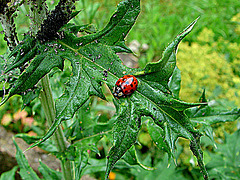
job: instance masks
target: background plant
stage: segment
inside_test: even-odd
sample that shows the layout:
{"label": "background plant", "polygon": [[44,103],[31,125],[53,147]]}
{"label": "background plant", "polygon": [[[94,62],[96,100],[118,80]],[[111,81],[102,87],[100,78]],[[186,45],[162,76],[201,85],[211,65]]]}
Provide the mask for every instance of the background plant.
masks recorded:
{"label": "background plant", "polygon": [[[173,71],[175,66],[175,50],[178,44],[184,36],[190,32],[195,22],[191,25],[169,45],[164,54],[163,58],[157,63],[153,64],[149,64],[143,69],[131,69],[123,67],[119,63],[118,57],[114,55],[113,51],[117,52],[121,51],[130,52],[130,50],[122,43],[128,29],[131,28],[131,23],[124,31],[123,35],[121,31],[117,30],[118,26],[114,26],[115,21],[113,19],[119,15],[116,13],[112,16],[112,20],[106,28],[101,31],[97,31],[90,26],[78,26],[70,25],[61,30],[65,31],[63,39],[53,40],[44,44],[36,42],[32,37],[26,36],[23,44],[17,47],[20,52],[14,51],[10,55],[18,54],[13,62],[16,67],[35,56],[33,62],[39,62],[43,63],[50,60],[46,54],[50,55],[56,60],[60,60],[67,55],[72,67],[73,75],[67,85],[68,86],[81,88],[81,86],[89,86],[89,82],[92,83],[90,87],[94,86],[95,90],[86,91],[104,98],[97,84],[92,82],[99,82],[103,80],[111,89],[117,79],[114,75],[120,76],[122,72],[130,72],[136,74],[142,84],[136,93],[130,98],[125,100],[121,99],[114,102],[117,107],[117,113],[109,122],[99,117],[88,118],[88,113],[90,109],[89,103],[95,99],[84,102],[84,97],[75,91],[71,91],[71,87],[65,90],[65,94],[56,102],[60,104],[60,109],[66,105],[61,105],[61,100],[68,99],[69,94],[77,97],[81,97],[78,107],[74,109],[68,108],[62,117],[57,114],[57,118],[54,125],[43,139],[47,139],[53,132],[59,123],[64,119],[71,117],[77,112],[76,116],[73,119],[72,124],[67,121],[63,122],[66,137],[72,145],[64,151],[52,152],[63,161],[67,159],[75,162],[74,174],[79,177],[87,171],[88,167],[86,162],[92,160],[87,152],[87,149],[99,154],[99,150],[96,146],[97,142],[104,136],[111,139],[109,132],[111,131],[113,122],[119,120],[115,128],[115,133],[121,131],[129,125],[122,126],[123,121],[131,120],[129,127],[138,128],[138,132],[140,127],[133,124],[135,123],[139,124],[139,121],[133,121],[138,117],[145,115],[151,118],[142,118],[142,122],[148,121],[147,128],[156,146],[162,148],[168,153],[169,157],[175,157],[173,152],[175,141],[179,133],[183,136],[191,139],[191,146],[192,150],[198,158],[200,165],[204,170],[202,163],[201,154],[196,154],[196,149],[200,150],[199,145],[199,139],[200,135],[192,128],[193,126],[184,117],[183,112],[189,107],[198,105],[200,104],[185,103],[178,100],[179,86],[180,78],[178,70]],[[194,122],[194,126],[198,126],[198,123],[203,124],[201,131],[213,139],[210,128],[205,126],[221,122],[231,121],[238,118],[238,111],[225,112],[222,108],[220,112],[215,110],[215,106],[209,106],[205,107],[201,106],[187,110],[188,116]],[[26,71],[32,73],[30,66],[36,67],[32,62],[25,72],[20,76],[20,80],[16,80],[17,84],[15,87],[10,84],[10,96],[16,93],[23,91],[36,83],[37,79],[26,80]],[[163,92],[169,99],[163,100],[164,96],[160,95],[160,101],[167,106],[165,107],[158,104],[156,108],[151,105],[146,109],[138,105],[138,101],[147,102],[148,100],[138,95],[142,94],[150,99],[154,92],[150,90],[151,86]],[[84,62],[89,63],[89,69],[83,69],[89,74],[84,74],[85,79],[78,82],[84,82],[79,85],[72,81],[77,77],[78,57],[80,54],[88,60],[83,59]],[[114,136],[116,143],[110,152],[109,162],[110,166],[109,171],[122,154],[116,155],[117,151],[113,149],[119,146],[119,136]],[[134,158],[124,157],[125,161],[132,165],[141,164],[136,160],[134,148],[127,151]],[[160,113],[165,114],[164,120],[168,119],[164,111],[169,111],[174,117],[169,119],[168,124],[158,121]],[[105,32],[110,29],[115,38],[118,33],[122,39],[115,41],[109,41],[106,37]],[[181,124],[179,127],[181,129],[185,120],[187,124],[187,128],[179,131],[171,127],[175,120]],[[99,74],[89,75],[100,66],[94,66],[94,62],[98,65],[102,65],[107,70],[104,74],[101,68]],[[24,135],[17,136],[24,138],[29,144],[40,138],[34,138]],[[166,78],[156,82],[152,82],[154,78],[153,74],[159,74]],[[78,31],[83,31],[83,35],[90,33],[91,35],[79,37],[74,37],[71,32],[75,33]],[[134,119],[125,117],[120,112],[124,110],[133,115]],[[27,163],[22,155],[19,149],[17,157],[20,162]],[[121,147],[120,152],[126,151],[134,142],[127,142],[126,147]],[[103,65],[96,60],[103,59],[107,62],[108,58],[110,64]],[[40,41],[46,41],[42,37],[47,37],[40,30]],[[83,38],[87,42],[94,42],[89,45],[81,44]],[[28,51],[29,45],[31,49],[39,49],[41,52],[36,52]],[[45,74],[47,71],[39,71],[39,78]],[[134,132],[130,131],[125,133],[130,136],[135,136]],[[124,2],[119,8],[119,13],[123,12]],[[205,94],[203,94],[200,102],[206,102]],[[59,52],[59,49],[53,49],[61,45],[63,52]],[[135,11],[136,14],[131,16],[136,17],[138,10],[138,4]],[[109,48],[105,50],[101,48],[102,44]],[[44,84],[48,80],[44,78],[42,84],[44,90]],[[51,75],[56,76],[57,71],[53,71]],[[35,176],[31,169],[28,169],[31,175]],[[31,57],[22,56],[27,52]],[[47,145],[45,145],[45,150],[51,152],[50,148],[46,149]],[[154,127],[153,119],[158,126]],[[29,98],[25,98],[25,102],[29,102]],[[58,62],[57,66],[64,69]],[[128,6],[129,9],[134,8],[134,6]],[[112,111],[112,107],[105,110]],[[102,164],[98,160],[96,164]],[[104,163],[101,167],[106,168]],[[27,97],[25,93],[21,96]],[[66,46],[68,50],[62,48]],[[83,48],[78,48],[78,46],[83,46]],[[24,54],[22,54],[21,49],[23,49]],[[164,76],[162,71],[166,71]],[[171,75],[171,80],[167,83]],[[155,134],[160,135],[155,138]],[[120,139],[125,144],[125,140]],[[106,77],[106,72],[108,72],[108,76]],[[41,164],[42,168],[46,166]],[[103,53],[108,54],[106,57]],[[56,106],[57,112],[59,107]],[[92,113],[89,117],[94,116]],[[83,121],[84,118],[89,120]],[[147,82],[151,82],[149,86]],[[60,93],[55,96],[60,96]],[[104,154],[107,154],[106,149]],[[27,174],[22,175],[27,177]],[[129,109],[131,106],[133,110]],[[71,42],[67,39],[70,38]]]}

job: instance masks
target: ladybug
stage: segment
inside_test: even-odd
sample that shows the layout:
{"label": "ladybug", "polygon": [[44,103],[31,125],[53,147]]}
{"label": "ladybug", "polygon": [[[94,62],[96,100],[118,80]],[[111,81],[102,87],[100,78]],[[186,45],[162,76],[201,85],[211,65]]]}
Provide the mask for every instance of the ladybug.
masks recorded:
{"label": "ladybug", "polygon": [[125,97],[127,96],[125,95],[130,95],[137,89],[138,83],[137,78],[135,76],[131,75],[124,75],[124,76],[118,79],[116,83],[114,88],[113,89],[113,94],[116,98]]}

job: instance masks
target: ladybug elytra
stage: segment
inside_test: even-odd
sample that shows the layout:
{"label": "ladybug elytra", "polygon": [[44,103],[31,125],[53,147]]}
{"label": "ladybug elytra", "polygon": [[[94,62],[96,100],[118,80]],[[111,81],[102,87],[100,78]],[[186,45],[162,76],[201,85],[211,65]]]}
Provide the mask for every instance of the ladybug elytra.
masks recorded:
{"label": "ladybug elytra", "polygon": [[124,75],[124,76],[118,79],[116,83],[114,88],[113,89],[113,94],[116,98],[125,97],[126,95],[130,95],[137,89],[138,83],[138,82],[135,76],[131,75]]}

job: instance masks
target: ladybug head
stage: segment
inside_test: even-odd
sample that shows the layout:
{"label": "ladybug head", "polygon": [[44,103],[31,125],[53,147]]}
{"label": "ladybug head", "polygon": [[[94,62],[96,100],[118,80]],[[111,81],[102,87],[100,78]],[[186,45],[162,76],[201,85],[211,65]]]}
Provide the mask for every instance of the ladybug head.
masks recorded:
{"label": "ladybug head", "polygon": [[113,89],[113,93],[114,97],[118,98],[123,97],[124,97],[124,95],[120,86],[114,86]]}

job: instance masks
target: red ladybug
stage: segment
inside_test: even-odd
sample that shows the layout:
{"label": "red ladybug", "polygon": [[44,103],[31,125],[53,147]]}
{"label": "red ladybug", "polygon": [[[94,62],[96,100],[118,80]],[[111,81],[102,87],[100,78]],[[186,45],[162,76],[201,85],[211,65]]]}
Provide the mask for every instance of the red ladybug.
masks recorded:
{"label": "red ladybug", "polygon": [[130,95],[137,89],[138,83],[138,82],[135,76],[131,75],[124,75],[123,77],[119,78],[115,85],[115,87],[113,89],[113,94],[116,98],[125,97],[126,95]]}

